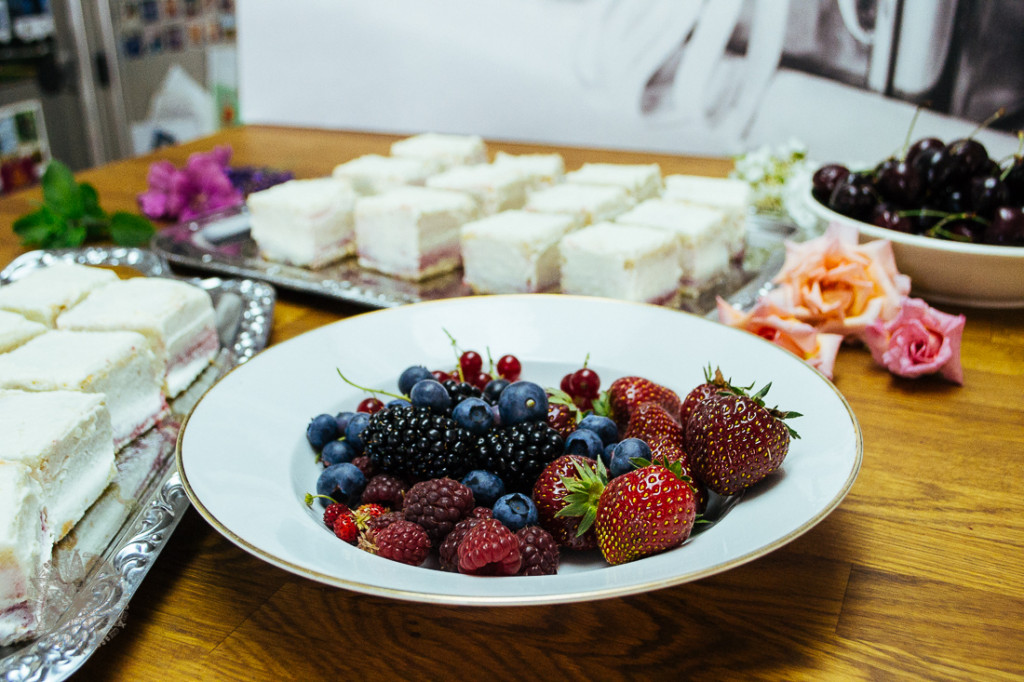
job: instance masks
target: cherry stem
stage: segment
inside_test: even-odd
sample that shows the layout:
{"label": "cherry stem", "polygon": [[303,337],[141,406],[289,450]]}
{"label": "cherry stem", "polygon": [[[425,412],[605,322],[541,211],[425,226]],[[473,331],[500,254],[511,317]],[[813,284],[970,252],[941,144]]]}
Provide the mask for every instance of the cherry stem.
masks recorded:
{"label": "cherry stem", "polygon": [[905,161],[907,152],[911,143],[911,137],[922,109],[924,105],[919,105],[915,110],[907,132],[906,138],[900,154],[900,161]]}
{"label": "cherry stem", "polygon": [[362,391],[369,393],[375,397],[378,393],[396,399],[408,400],[408,396],[395,394],[384,390],[372,389],[358,385],[350,380],[343,374],[339,368],[336,368],[338,375],[348,384]]}
{"label": "cherry stem", "polygon": [[456,370],[457,368],[460,383],[465,381],[461,361],[461,351],[458,346],[456,340],[448,330],[442,327],[442,329],[451,342],[452,347],[456,358]]}
{"label": "cherry stem", "polygon": [[967,138],[971,139],[980,132],[1005,114],[1005,108],[1001,107],[991,116],[982,122]]}

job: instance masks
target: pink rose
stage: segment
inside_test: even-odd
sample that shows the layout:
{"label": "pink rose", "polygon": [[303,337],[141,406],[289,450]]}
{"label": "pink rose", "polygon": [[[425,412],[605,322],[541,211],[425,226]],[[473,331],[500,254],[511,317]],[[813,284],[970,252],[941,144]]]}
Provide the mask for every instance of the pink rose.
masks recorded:
{"label": "pink rose", "polygon": [[901,299],[910,292],[910,278],[897,271],[890,241],[876,240],[858,245],[857,229],[852,226],[833,223],[822,236],[800,243],[786,241],[786,260],[774,281],[780,285],[768,294],[781,309],[789,311],[792,317],[807,323],[823,332],[840,334],[846,337],[859,338],[867,326],[880,319],[887,319],[894,315]]}
{"label": "pink rose", "polygon": [[964,315],[952,315],[933,309],[920,299],[906,298],[903,302],[897,314],[889,321],[877,320],[865,329],[863,337],[875,361],[896,375],[912,378],[937,372],[950,381],[959,384],[963,384],[963,372],[960,360],[960,350],[962,334],[966,321]]}
{"label": "pink rose", "polygon": [[231,152],[230,146],[219,146],[208,152],[197,152],[190,155],[184,168],[179,169],[167,160],[156,161],[150,167],[148,175],[148,190],[137,196],[141,212],[153,219],[188,220],[204,213],[218,210],[241,204],[244,200],[242,193],[234,187],[227,173]]}
{"label": "pink rose", "polygon": [[828,378],[832,380],[836,356],[843,339],[842,335],[818,332],[814,327],[793,317],[790,313],[780,308],[770,299],[761,297],[749,313],[742,313],[720,297],[717,300],[719,319],[724,324],[756,334],[789,351],[804,360],[817,369]]}

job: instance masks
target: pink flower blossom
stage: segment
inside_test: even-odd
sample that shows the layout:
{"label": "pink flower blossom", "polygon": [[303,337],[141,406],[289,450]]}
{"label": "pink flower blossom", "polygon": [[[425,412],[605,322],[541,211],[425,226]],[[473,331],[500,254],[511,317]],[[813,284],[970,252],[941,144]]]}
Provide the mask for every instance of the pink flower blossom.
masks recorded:
{"label": "pink flower blossom", "polygon": [[897,271],[890,241],[876,240],[859,245],[857,231],[854,226],[832,223],[822,236],[800,243],[786,241],[786,259],[774,282],[780,284],[768,294],[780,309],[789,311],[790,316],[814,326],[820,332],[841,334],[845,337],[859,338],[866,327],[879,319],[887,319],[896,313],[900,300],[910,292],[910,278]]}
{"label": "pink flower blossom", "polygon": [[922,299],[905,298],[896,316],[887,321],[877,320],[865,329],[864,338],[875,362],[885,367],[892,373],[903,377],[914,378],[927,374],[937,373],[956,384],[963,384],[963,372],[960,359],[960,351],[962,335],[966,320],[963,315],[951,315],[929,307]]}
{"label": "pink flower blossom", "polygon": [[142,212],[152,219],[189,220],[202,214],[238,205],[243,202],[243,195],[231,182],[227,172],[231,151],[230,147],[220,145],[209,152],[198,152],[190,155],[183,169],[176,168],[171,162],[164,160],[154,162],[150,167],[148,175],[149,190],[138,195],[138,202]]}
{"label": "pink flower blossom", "polygon": [[795,318],[787,311],[780,308],[770,299],[762,297],[749,312],[745,313],[737,309],[720,297],[716,300],[719,319],[724,324],[756,334],[789,351],[817,369],[828,378],[832,379],[836,357],[843,339],[842,335],[820,332],[812,326]]}

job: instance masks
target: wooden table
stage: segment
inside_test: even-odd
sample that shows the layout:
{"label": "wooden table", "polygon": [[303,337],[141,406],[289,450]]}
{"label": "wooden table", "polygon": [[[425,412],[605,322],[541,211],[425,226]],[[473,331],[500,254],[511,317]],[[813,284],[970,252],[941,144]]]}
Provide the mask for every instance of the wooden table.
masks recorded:
{"label": "wooden table", "polygon": [[[966,313],[968,319],[962,349],[966,383],[961,388],[938,380],[900,381],[874,365],[864,349],[842,349],[835,383],[854,409],[864,432],[864,463],[854,487],[840,507],[804,536],[754,562],[700,581],[635,596],[569,605],[493,608],[423,605],[361,595],[295,577],[237,549],[190,509],[130,605],[125,628],[89,660],[78,675],[84,679],[621,679],[625,678],[766,679],[1021,679],[1024,665],[1024,311],[944,310]],[[365,153],[386,153],[394,137],[321,131],[251,127],[225,131],[205,140],[80,173],[80,179],[94,183],[106,210],[135,210],[135,195],[145,188],[147,166],[157,156],[182,164],[189,153],[229,143],[235,164],[268,164],[293,170],[299,178],[325,175],[338,163]],[[357,307],[280,291],[271,344],[360,311]],[[665,173],[726,174],[729,160],[561,148],[569,170],[585,161],[658,162]],[[0,263],[5,264],[21,252],[9,224],[41,196],[36,188],[0,200]],[[546,148],[491,142],[491,148],[518,153]]]}

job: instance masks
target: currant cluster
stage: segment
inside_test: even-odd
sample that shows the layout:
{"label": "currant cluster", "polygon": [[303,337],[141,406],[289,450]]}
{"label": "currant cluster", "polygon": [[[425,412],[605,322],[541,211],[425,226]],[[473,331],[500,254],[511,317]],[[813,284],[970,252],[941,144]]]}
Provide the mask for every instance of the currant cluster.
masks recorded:
{"label": "currant cluster", "polygon": [[827,164],[817,169],[812,178],[812,194],[818,202],[845,216],[881,227],[907,233],[965,242],[1006,246],[1024,246],[1024,157],[1019,153],[1002,164],[990,157],[984,145],[971,137],[945,143],[937,138],[927,136],[907,146],[902,154],[885,159],[872,169],[854,171],[842,164]]}

